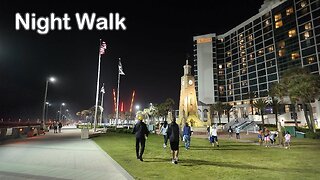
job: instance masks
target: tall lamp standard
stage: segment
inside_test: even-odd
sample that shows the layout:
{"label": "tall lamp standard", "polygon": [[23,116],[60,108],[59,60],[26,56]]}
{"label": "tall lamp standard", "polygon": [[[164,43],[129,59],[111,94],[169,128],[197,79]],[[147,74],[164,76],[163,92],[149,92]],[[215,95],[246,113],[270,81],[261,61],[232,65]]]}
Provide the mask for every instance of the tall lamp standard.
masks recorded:
{"label": "tall lamp standard", "polygon": [[62,110],[62,106],[63,106],[67,105],[65,103],[61,103],[60,108],[59,121],[61,120]]}
{"label": "tall lamp standard", "polygon": [[46,102],[46,107],[45,120],[47,121],[48,120],[48,116],[49,106],[50,106],[52,105],[48,102]]}
{"label": "tall lamp standard", "polygon": [[46,124],[45,119],[45,111],[47,99],[48,86],[49,82],[55,82],[56,79],[53,77],[49,77],[48,79],[47,77],[46,84],[45,93],[44,97],[43,108],[42,117],[44,129],[45,129],[45,122]]}

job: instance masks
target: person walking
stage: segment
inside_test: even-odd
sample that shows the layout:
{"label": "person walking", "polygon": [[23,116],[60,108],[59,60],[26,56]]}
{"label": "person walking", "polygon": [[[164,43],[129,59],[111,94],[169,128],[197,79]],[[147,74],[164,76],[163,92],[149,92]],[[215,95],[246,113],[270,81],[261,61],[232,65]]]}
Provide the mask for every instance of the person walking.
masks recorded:
{"label": "person walking", "polygon": [[289,149],[290,149],[291,134],[287,131],[284,138],[285,138],[285,143],[284,144],[286,149],[290,148]]}
{"label": "person walking", "polygon": [[168,137],[167,134],[168,129],[168,125],[167,121],[164,121],[164,123],[160,130],[160,132],[163,136],[164,140],[163,148],[166,148],[167,146]]}
{"label": "person walking", "polygon": [[183,129],[183,137],[185,145],[185,149],[188,150],[190,148],[191,134],[191,127],[187,124],[189,123],[185,123],[185,125]]}
{"label": "person walking", "polygon": [[62,125],[61,121],[59,121],[58,126],[59,133],[61,133]]}
{"label": "person walking", "polygon": [[[135,133],[136,139],[136,157],[141,161],[143,161],[143,157],[142,157],[144,152],[146,139],[147,139],[149,132],[147,128],[145,123],[142,121],[142,117],[139,117],[139,120],[137,124],[136,123],[133,129],[133,133]],[[141,144],[141,148],[140,146]]]}
{"label": "person walking", "polygon": [[58,133],[57,130],[57,126],[58,126],[56,121],[54,121],[53,124],[54,133]]}
{"label": "person walking", "polygon": [[233,137],[233,130],[230,125],[228,129],[229,139]]}
{"label": "person walking", "polygon": [[178,163],[179,147],[179,136],[180,132],[178,124],[176,122],[175,118],[173,118],[172,123],[171,122],[168,128],[168,134],[167,134],[169,138],[170,142],[170,146],[172,155],[172,163],[176,164]]}
{"label": "person walking", "polygon": [[216,147],[219,147],[218,138],[217,129],[215,125],[213,123],[210,129],[210,142],[214,148],[215,144],[218,146]]}
{"label": "person walking", "polygon": [[240,139],[240,129],[237,125],[235,129],[236,133],[236,139]]}

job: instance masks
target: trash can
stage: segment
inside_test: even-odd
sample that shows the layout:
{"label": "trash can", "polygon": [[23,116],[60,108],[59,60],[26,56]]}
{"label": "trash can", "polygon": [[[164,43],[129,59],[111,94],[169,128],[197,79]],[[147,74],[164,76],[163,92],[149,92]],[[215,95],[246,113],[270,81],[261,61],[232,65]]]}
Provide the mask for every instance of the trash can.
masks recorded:
{"label": "trash can", "polygon": [[297,131],[296,132],[296,138],[305,138],[305,133]]}
{"label": "trash can", "polygon": [[82,129],[81,130],[81,139],[88,139],[89,137],[89,129],[85,128],[84,128]]}

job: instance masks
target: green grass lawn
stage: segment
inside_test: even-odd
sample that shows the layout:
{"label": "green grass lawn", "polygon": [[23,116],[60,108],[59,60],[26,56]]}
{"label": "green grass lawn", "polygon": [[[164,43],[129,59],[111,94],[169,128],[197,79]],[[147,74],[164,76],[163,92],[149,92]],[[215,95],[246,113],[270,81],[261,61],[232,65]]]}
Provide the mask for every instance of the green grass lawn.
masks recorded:
{"label": "green grass lawn", "polygon": [[136,179],[195,179],[199,180],[206,179],[275,179],[320,179],[320,141],[309,139],[292,139],[292,144],[291,149],[272,147],[267,148],[263,146],[259,146],[252,143],[246,143],[229,140],[220,140],[220,147],[211,147],[208,140],[199,138],[192,137],[190,150],[185,150],[182,142],[180,140],[180,146],[179,163],[176,165],[171,163],[170,147],[162,148],[163,140],[162,136],[152,135],[147,139],[145,152],[143,156],[144,162],[137,161],[135,153],[135,139],[133,134],[108,133],[92,139]]}

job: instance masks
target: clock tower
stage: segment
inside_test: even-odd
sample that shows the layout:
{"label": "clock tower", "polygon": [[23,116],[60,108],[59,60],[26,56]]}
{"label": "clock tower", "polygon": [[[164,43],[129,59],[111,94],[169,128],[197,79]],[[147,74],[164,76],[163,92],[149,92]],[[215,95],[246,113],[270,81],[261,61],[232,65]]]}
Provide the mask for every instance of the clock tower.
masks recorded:
{"label": "clock tower", "polygon": [[193,75],[192,77],[191,71],[191,67],[188,63],[188,60],[186,60],[186,65],[183,66],[184,70],[184,74],[181,78],[180,103],[179,101],[179,117],[178,124],[184,126],[185,122],[188,122],[189,125],[196,127],[202,126],[203,125],[202,121],[198,118],[198,110],[196,94],[195,87],[195,79]]}

